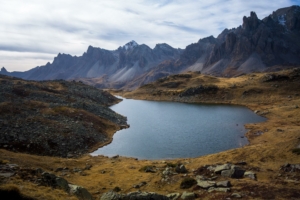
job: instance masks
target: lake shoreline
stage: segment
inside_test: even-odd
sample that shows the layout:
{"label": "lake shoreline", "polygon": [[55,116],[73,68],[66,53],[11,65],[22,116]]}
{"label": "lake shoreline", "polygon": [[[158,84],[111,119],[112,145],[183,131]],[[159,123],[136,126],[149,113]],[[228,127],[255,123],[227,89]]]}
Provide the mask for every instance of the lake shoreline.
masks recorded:
{"label": "lake shoreline", "polygon": [[[133,127],[114,134],[113,142],[106,146],[100,148],[91,155],[104,155],[111,156],[116,155],[134,157],[144,160],[170,159],[198,157],[227,150],[241,147],[249,144],[245,136],[247,132],[244,125],[248,123],[256,123],[260,121],[265,121],[265,119],[258,116],[244,106],[213,104],[207,104],[191,103],[187,104],[180,102],[165,102],[138,100],[124,99],[121,103],[110,108],[116,112],[126,116]],[[143,117],[144,113],[147,113],[147,117]],[[173,122],[179,122],[182,124],[179,125]],[[156,147],[158,140],[160,145]],[[151,128],[155,126],[155,131]],[[142,146],[137,144],[145,144]]]}
{"label": "lake shoreline", "polygon": [[[103,156],[93,156],[86,154],[76,158],[63,158],[32,155],[12,152],[0,149],[0,161],[17,164],[24,169],[40,168],[58,176],[64,177],[67,181],[84,187],[91,193],[94,199],[99,199],[104,193],[119,187],[122,193],[134,192],[139,190],[145,192],[154,192],[165,195],[172,193],[194,192],[202,199],[220,199],[231,198],[235,192],[246,199],[294,199],[299,198],[300,171],[286,172],[287,166],[293,166],[300,163],[300,156],[293,152],[300,145],[300,112],[298,107],[300,103],[299,89],[300,85],[300,73],[290,70],[277,72],[272,76],[268,73],[256,73],[233,78],[221,78],[192,74],[192,78],[179,80],[183,83],[181,88],[165,88],[157,83],[144,86],[139,90],[122,94],[127,98],[135,98],[139,99],[146,98],[154,100],[174,100],[175,96],[190,87],[196,87],[201,83],[218,85],[219,90],[215,93],[205,93],[201,98],[200,94],[194,97],[185,97],[180,100],[206,102],[222,102],[242,105],[247,107],[258,114],[267,118],[266,122],[253,124],[246,124],[245,128],[249,130],[246,134],[251,144],[239,148],[195,158],[190,158],[166,160],[140,160],[118,156],[111,157]],[[198,171],[203,170],[205,166],[214,166],[227,163],[243,163],[243,168],[256,174],[256,180],[245,178],[240,179],[217,177],[217,181],[230,181],[232,186],[229,192],[209,192],[205,189],[198,188],[194,190],[193,187],[186,189],[180,187],[181,182],[188,177],[195,179]],[[52,194],[59,199],[73,198],[62,189],[38,186],[23,175],[5,179],[5,185],[0,185],[0,189],[8,184],[20,188],[20,193],[34,197],[43,197],[50,200],[47,194]],[[184,164],[187,170],[187,174],[177,174],[170,176],[168,180],[162,179],[162,172],[168,167],[178,163]],[[146,166],[152,166],[157,172],[149,173],[141,171]],[[284,76],[289,78],[283,81],[275,79],[271,81],[265,77],[278,77]],[[82,173],[71,171],[75,168],[82,168]],[[69,168],[66,172],[55,170]],[[86,166],[92,166],[89,170],[83,170]],[[146,182],[138,188],[133,186]],[[206,174],[199,174],[206,177]]]}

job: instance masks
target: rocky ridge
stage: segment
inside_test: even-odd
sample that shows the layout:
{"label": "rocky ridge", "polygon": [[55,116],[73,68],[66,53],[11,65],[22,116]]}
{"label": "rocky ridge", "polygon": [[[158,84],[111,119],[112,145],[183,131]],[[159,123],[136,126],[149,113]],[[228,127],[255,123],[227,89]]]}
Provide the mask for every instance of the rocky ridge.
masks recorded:
{"label": "rocky ridge", "polygon": [[0,108],[1,112],[0,121],[0,147],[7,149],[20,152],[24,152],[42,155],[50,155],[55,156],[70,157],[89,152],[93,148],[100,144],[108,143],[111,138],[111,132],[127,126],[126,121],[126,117],[120,115],[109,109],[108,106],[121,101],[108,93],[84,84],[75,82],[69,82],[61,80],[36,82],[37,81],[27,81],[20,79],[0,75]]}
{"label": "rocky ridge", "polygon": [[169,75],[189,71],[200,71],[205,74],[231,77],[253,72],[272,71],[300,66],[300,22],[300,7],[295,5],[290,7],[279,9],[263,19],[258,19],[256,12],[251,12],[249,17],[244,16],[242,20],[242,25],[236,28],[230,29],[225,29],[216,39],[212,36],[201,39],[197,42],[189,45],[183,50],[173,48],[166,44],[158,44],[152,49],[145,44],[139,45],[133,40],[114,51],[107,50],[90,46],[83,55],[78,57],[65,54],[58,54],[52,63],[47,63],[45,66],[37,67],[25,72],[7,72],[5,68],[0,69],[2,74],[19,77],[26,79],[35,80],[64,79],[73,79],[80,80],[87,84],[102,88],[126,89],[131,90],[148,83]]}
{"label": "rocky ridge", "polygon": [[25,72],[7,72],[5,68],[1,69],[0,74],[18,77],[29,80],[50,80],[59,79],[72,80],[74,79],[83,81],[89,84],[88,80],[92,79],[93,85],[99,88],[119,88],[125,85],[128,81],[133,79],[144,73],[154,67],[162,61],[170,59],[177,59],[182,51],[181,49],[176,49],[166,44],[158,44],[152,49],[144,44],[139,45],[135,41],[131,41],[115,50],[108,50],[91,46],[89,46],[87,50],[83,55],[78,57],[59,53],[54,59],[52,63],[48,63],[43,66],[37,67]]}
{"label": "rocky ridge", "polygon": [[196,43],[187,46],[178,60],[165,61],[161,63],[155,68],[139,79],[143,84],[149,83],[149,77],[153,77],[151,81],[173,74],[190,71],[201,71],[201,73],[210,75],[232,77],[253,72],[274,71],[294,67],[300,67],[300,61],[299,57],[300,49],[300,27],[299,23],[300,17],[300,6],[293,6],[279,9],[260,21],[255,12],[251,12],[249,17],[244,16],[242,25],[236,28],[230,29],[225,29],[216,39],[212,36],[201,39]]}

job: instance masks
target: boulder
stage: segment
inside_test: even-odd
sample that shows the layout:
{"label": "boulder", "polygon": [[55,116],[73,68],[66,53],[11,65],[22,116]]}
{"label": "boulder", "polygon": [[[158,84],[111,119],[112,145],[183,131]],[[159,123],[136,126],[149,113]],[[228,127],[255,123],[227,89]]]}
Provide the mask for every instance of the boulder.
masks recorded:
{"label": "boulder", "polygon": [[16,174],[13,172],[3,172],[5,173],[0,173],[0,177],[3,177],[8,178],[13,176],[14,175]]}
{"label": "boulder", "polygon": [[59,177],[56,177],[55,182],[56,180],[56,186],[64,190],[64,191],[68,192],[70,188],[69,189],[68,181],[63,178]]}
{"label": "boulder", "polygon": [[147,166],[144,171],[147,173],[156,173],[156,171],[153,167],[149,166]]}
{"label": "boulder", "polygon": [[230,164],[225,164],[223,165],[217,165],[214,171],[216,174],[222,174],[220,173],[224,170],[228,170],[232,167],[231,166]]}
{"label": "boulder", "polygon": [[216,185],[218,187],[230,187],[231,185],[230,181],[219,181],[221,182],[217,182]]}
{"label": "boulder", "polygon": [[207,189],[211,187],[215,187],[216,185],[217,184],[213,181],[206,181],[198,180],[197,183],[198,186],[204,189]]}
{"label": "boulder", "polygon": [[236,198],[242,198],[241,194],[237,193],[233,193],[232,192],[231,197]]}
{"label": "boulder", "polygon": [[163,176],[167,176],[175,174],[172,172],[172,168],[167,167],[163,172],[162,171]]}
{"label": "boulder", "polygon": [[172,194],[168,194],[167,197],[172,200],[176,200],[180,197],[180,193],[170,193]]}
{"label": "boulder", "polygon": [[162,195],[152,192],[131,192],[124,196],[125,197],[121,199],[124,200],[168,200],[170,199],[166,196]]}
{"label": "boulder", "polygon": [[247,177],[251,179],[256,180],[256,174],[255,173],[250,171],[247,171],[244,173],[244,177]]}
{"label": "boulder", "polygon": [[122,195],[117,193],[117,192],[110,191],[106,193],[105,193],[101,196],[100,200],[118,200],[122,198]]}
{"label": "boulder", "polygon": [[241,169],[235,168],[237,169],[223,170],[221,173],[221,174],[223,177],[236,178],[243,178],[245,172],[246,171]]}
{"label": "boulder", "polygon": [[76,196],[79,200],[93,200],[93,198],[91,194],[84,188],[80,186],[71,184],[68,185],[70,189],[70,194],[72,194]]}
{"label": "boulder", "polygon": [[56,181],[56,177],[57,179],[56,175],[46,172],[44,172],[42,173],[42,177],[41,181],[42,181],[44,185],[50,186],[54,188],[57,186]]}
{"label": "boulder", "polygon": [[187,173],[187,171],[184,165],[180,164],[176,166],[175,171],[178,173]]}
{"label": "boulder", "polygon": [[194,200],[196,196],[195,193],[191,192],[185,192],[187,191],[183,192],[182,196],[181,194],[181,199],[186,200]]}

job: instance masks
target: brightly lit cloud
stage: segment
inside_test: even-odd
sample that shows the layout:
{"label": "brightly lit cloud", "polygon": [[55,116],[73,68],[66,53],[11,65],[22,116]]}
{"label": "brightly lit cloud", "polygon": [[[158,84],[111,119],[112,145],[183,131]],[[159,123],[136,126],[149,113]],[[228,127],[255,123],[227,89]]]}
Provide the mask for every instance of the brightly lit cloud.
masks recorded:
{"label": "brightly lit cloud", "polygon": [[90,45],[111,50],[115,49],[133,39],[140,44],[144,43],[152,48],[158,43],[167,43],[176,48],[185,48],[188,44],[196,42],[201,38],[212,35],[216,37],[223,29],[236,27],[242,24],[242,16],[249,16],[250,11],[255,11],[259,18],[264,18],[279,8],[294,5],[299,5],[300,1],[282,0],[275,1],[271,0],[258,1],[240,0],[212,0],[208,1],[196,0],[175,1],[167,0],[132,0],[128,1],[118,0],[53,0],[49,1],[33,0],[12,0],[6,1],[2,0],[0,8],[1,15],[0,20],[0,65],[5,66],[8,71],[18,70],[23,71],[52,61],[53,57],[59,53],[67,53],[73,55],[82,55]]}

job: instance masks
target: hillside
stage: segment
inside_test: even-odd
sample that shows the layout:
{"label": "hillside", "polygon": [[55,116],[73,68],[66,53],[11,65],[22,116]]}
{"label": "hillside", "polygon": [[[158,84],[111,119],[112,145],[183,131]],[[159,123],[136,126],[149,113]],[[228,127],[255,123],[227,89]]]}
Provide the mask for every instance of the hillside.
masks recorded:
{"label": "hillside", "polygon": [[77,156],[88,152],[111,141],[113,133],[123,127],[127,126],[126,121],[126,117],[120,115],[109,109],[108,106],[118,103],[120,100],[106,92],[101,91],[95,88],[76,82],[69,82],[61,80],[57,81],[44,81],[40,82],[32,81],[26,81],[21,79],[0,75],[0,134],[0,147],[9,150],[17,152],[54,156],[69,157]]}
{"label": "hillside", "polygon": [[[105,196],[109,199],[119,198],[126,199],[122,194],[135,195],[141,195],[148,199],[154,196],[158,199],[167,199],[166,195],[177,192],[179,196],[189,194],[191,199],[238,199],[299,199],[300,161],[300,141],[300,114],[299,110],[300,100],[299,94],[300,78],[300,69],[290,69],[278,72],[254,73],[233,78],[221,78],[192,72],[169,76],[131,92],[113,91],[117,94],[130,98],[140,99],[203,103],[216,103],[237,104],[247,106],[254,112],[269,119],[262,123],[245,125],[249,132],[245,135],[249,140],[250,144],[240,148],[200,157],[169,160],[140,160],[116,156],[109,158],[105,156],[91,156],[86,154],[76,158],[63,158],[22,154],[0,149],[0,173],[1,177],[0,192],[14,192],[35,199],[99,199]],[[74,184],[86,188],[90,195],[84,198],[70,188]],[[71,186],[60,184],[65,179]],[[149,192],[155,192],[155,194],[143,193],[136,191]],[[46,182],[53,179],[61,181]],[[106,193],[112,190],[116,193]],[[186,170],[179,166],[184,165]],[[54,178],[47,179],[49,176]]]}

